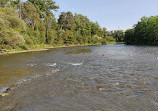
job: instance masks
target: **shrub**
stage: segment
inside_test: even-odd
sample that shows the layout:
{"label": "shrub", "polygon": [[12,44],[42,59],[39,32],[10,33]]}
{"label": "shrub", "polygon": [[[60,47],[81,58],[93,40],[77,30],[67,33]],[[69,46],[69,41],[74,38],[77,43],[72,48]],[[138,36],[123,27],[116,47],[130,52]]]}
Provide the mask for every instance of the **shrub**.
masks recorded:
{"label": "shrub", "polygon": [[22,45],[21,45],[18,47],[24,50],[28,50],[28,46],[24,44]]}

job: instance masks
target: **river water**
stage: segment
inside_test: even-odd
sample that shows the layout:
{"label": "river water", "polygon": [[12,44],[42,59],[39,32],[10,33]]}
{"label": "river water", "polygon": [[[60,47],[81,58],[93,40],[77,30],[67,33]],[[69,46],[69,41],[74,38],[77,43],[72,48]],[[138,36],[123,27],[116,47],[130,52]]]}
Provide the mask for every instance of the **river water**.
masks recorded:
{"label": "river water", "polygon": [[123,44],[117,44],[115,45],[89,46],[83,47],[59,48],[55,49],[51,49],[47,51],[35,52],[21,53],[17,54],[5,55],[0,56],[0,93],[3,93],[9,86],[11,90],[7,92],[10,95],[0,98],[0,110],[5,111],[158,111],[158,47],[144,46],[127,46]]}

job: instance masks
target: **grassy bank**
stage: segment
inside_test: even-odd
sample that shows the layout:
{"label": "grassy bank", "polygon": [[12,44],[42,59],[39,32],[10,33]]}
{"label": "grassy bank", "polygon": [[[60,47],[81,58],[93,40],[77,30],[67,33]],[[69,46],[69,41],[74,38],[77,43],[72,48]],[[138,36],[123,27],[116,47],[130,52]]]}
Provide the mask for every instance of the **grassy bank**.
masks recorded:
{"label": "grassy bank", "polygon": [[[20,48],[14,49],[0,49],[0,55],[10,54],[21,53],[27,52],[38,51],[45,51],[50,49],[51,48],[55,48],[70,47],[85,46],[100,45],[104,45],[102,44],[91,44],[77,45],[50,45],[42,44],[40,45],[36,45],[28,47],[30,48],[24,49]],[[105,44],[114,44],[117,42],[108,42]]]}

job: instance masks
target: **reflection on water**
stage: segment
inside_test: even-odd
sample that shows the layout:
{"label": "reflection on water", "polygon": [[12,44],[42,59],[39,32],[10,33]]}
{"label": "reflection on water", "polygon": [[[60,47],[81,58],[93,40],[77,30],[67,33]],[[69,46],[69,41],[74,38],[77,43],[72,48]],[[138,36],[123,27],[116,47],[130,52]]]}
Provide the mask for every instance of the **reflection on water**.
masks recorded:
{"label": "reflection on water", "polygon": [[[4,97],[0,99],[0,109],[6,111],[76,111],[158,111],[158,57],[157,53],[158,51],[158,47],[154,47],[128,46],[119,44],[117,45],[89,46],[85,47],[81,47],[53,49],[45,52],[36,52],[21,54],[17,54],[5,56],[0,56],[0,77],[1,82],[0,83],[0,87],[3,91],[7,87],[14,84],[20,80],[28,78],[33,78],[35,79],[30,79],[13,88],[13,90],[9,91],[9,96]],[[36,78],[37,74],[39,76]]]}

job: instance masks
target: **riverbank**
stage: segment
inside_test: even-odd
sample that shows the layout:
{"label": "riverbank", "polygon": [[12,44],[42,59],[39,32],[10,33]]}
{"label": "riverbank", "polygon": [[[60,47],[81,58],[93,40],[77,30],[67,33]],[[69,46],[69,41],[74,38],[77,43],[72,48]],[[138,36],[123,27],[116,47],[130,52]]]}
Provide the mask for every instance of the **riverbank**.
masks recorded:
{"label": "riverbank", "polygon": [[[17,49],[11,50],[6,50],[4,51],[5,50],[0,51],[0,55],[13,54],[19,53],[32,52],[42,51],[46,51],[53,48],[58,48],[71,47],[87,46],[99,45],[103,45],[101,44],[85,44],[83,45],[62,45],[58,46],[46,45],[42,46],[44,47],[39,47],[36,49],[21,50],[15,50]],[[115,42],[109,42],[106,44],[115,44]]]}
{"label": "riverbank", "polygon": [[50,49],[31,49],[29,50],[17,51],[16,50],[14,51],[1,52],[0,51],[0,55],[12,54],[21,53],[27,52],[40,51],[45,51]]}
{"label": "riverbank", "polygon": [[2,51],[1,50],[0,55],[13,54],[19,53],[32,52],[42,51],[46,51],[53,48],[57,48],[68,47],[83,46],[88,46],[86,45],[71,45],[69,46],[64,45],[60,46],[46,46],[39,49],[33,49],[23,50],[19,50],[21,51],[14,49],[16,50],[8,50]]}

